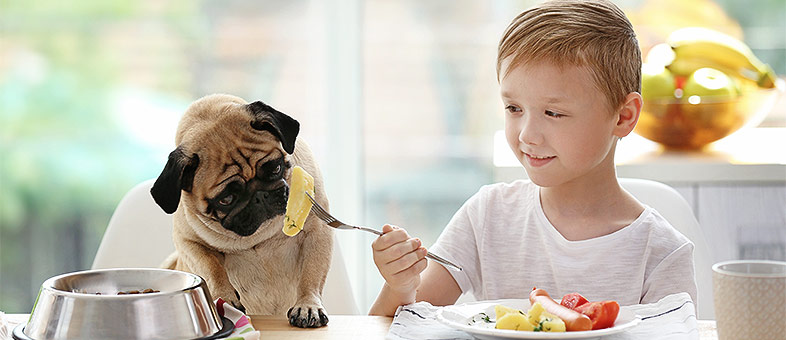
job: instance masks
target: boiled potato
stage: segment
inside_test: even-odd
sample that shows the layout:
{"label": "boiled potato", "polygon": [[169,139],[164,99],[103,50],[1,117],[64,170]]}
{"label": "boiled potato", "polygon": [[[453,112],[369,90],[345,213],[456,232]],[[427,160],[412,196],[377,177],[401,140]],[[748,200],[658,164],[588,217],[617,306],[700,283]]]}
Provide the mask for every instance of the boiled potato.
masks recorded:
{"label": "boiled potato", "polygon": [[496,329],[506,329],[524,331],[563,332],[566,331],[565,323],[558,317],[545,311],[544,307],[539,303],[534,303],[526,313],[520,310],[502,305],[495,305],[496,323]]}
{"label": "boiled potato", "polygon": [[530,309],[528,310],[527,315],[530,323],[534,325],[538,325],[540,318],[541,315],[544,311],[545,310],[540,303],[536,302],[536,303],[532,305]]}
{"label": "boiled potato", "polygon": [[314,185],[314,178],[299,166],[295,166],[292,171],[289,183],[289,193],[282,232],[291,237],[299,233],[303,228],[306,219],[312,206],[312,202],[308,198],[305,193],[308,192],[313,197],[315,196]]}
{"label": "boiled potato", "polygon": [[534,325],[530,323],[528,319],[525,315],[518,312],[508,313],[497,319],[496,328],[499,329],[504,329],[524,331],[530,331],[534,330]]}
{"label": "boiled potato", "polygon": [[563,320],[558,317],[547,312],[542,312],[539,319],[540,330],[544,332],[566,332],[566,326]]}
{"label": "boiled potato", "polygon": [[509,307],[502,305],[496,305],[494,309],[495,309],[495,316],[498,321],[502,316],[503,316],[509,313],[513,313],[524,314],[523,311]]}

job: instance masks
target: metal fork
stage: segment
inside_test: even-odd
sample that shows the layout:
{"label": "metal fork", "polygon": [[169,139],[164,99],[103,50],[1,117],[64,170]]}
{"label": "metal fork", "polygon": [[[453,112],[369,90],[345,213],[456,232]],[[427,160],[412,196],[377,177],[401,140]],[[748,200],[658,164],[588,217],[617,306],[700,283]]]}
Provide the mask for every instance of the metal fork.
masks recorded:
{"label": "metal fork", "polygon": [[[325,222],[330,226],[337,229],[355,229],[373,233],[377,235],[382,235],[382,232],[368,227],[351,225],[342,222],[338,220],[322,208],[308,192],[305,193],[313,205],[311,211],[315,213],[316,216]],[[443,258],[429,252],[425,256],[442,264],[460,271],[462,270],[462,268]]]}

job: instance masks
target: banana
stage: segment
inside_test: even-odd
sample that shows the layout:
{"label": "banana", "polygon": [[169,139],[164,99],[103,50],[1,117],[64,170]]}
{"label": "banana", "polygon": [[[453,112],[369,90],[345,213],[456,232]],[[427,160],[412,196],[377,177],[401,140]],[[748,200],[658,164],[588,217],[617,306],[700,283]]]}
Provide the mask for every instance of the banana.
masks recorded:
{"label": "banana", "polygon": [[758,59],[747,45],[733,37],[711,29],[699,27],[687,27],[675,31],[670,34],[667,41],[674,51],[674,59],[668,67],[673,72],[677,74],[689,74],[699,68],[710,67],[718,69],[732,75],[753,80],[761,87],[770,88],[775,86],[776,76],[772,68]]}
{"label": "banana", "polygon": [[[742,82],[749,83],[758,88],[759,75],[757,72],[747,69],[743,69],[731,67],[725,64],[721,64],[714,60],[693,58],[691,59],[684,58],[680,59],[675,59],[666,67],[675,75],[687,77],[697,70],[703,68],[711,68],[716,69]],[[764,88],[768,86],[760,86]]]}

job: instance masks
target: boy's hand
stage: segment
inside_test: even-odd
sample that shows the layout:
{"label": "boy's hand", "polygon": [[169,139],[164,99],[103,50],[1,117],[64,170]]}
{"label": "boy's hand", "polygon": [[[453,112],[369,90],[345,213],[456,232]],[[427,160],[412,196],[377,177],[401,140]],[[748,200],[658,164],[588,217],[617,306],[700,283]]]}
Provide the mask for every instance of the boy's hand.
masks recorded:
{"label": "boy's hand", "polygon": [[428,266],[425,257],[427,251],[422,245],[420,240],[416,238],[411,238],[405,230],[391,225],[385,225],[382,229],[383,234],[372,243],[374,261],[379,271],[390,288],[397,293],[404,295],[414,294],[420,282],[420,273]]}

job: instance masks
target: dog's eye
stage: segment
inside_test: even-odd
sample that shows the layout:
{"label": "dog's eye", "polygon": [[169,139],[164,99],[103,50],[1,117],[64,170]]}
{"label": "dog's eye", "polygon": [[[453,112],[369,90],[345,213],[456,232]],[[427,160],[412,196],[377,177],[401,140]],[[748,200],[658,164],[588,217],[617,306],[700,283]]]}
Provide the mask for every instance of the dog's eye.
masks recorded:
{"label": "dog's eye", "polygon": [[220,200],[219,199],[218,203],[223,206],[228,206],[233,203],[234,199],[234,195],[230,194],[225,196]]}
{"label": "dog's eye", "polygon": [[260,179],[264,181],[274,181],[279,180],[282,176],[285,169],[284,159],[276,159],[258,165],[256,176]]}

